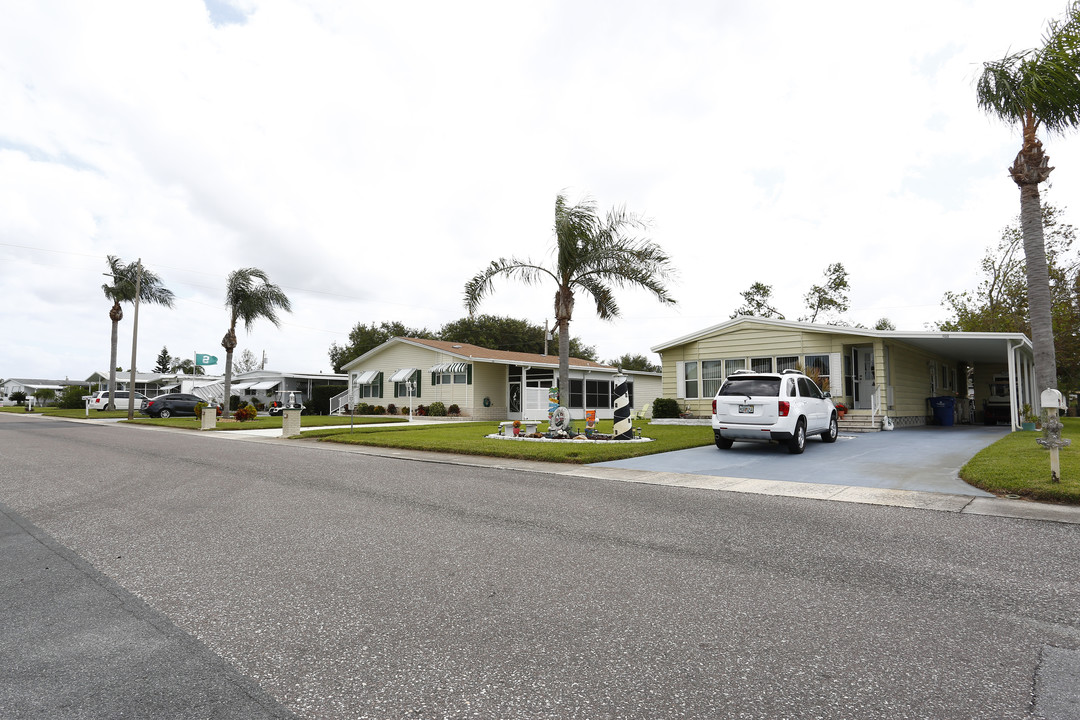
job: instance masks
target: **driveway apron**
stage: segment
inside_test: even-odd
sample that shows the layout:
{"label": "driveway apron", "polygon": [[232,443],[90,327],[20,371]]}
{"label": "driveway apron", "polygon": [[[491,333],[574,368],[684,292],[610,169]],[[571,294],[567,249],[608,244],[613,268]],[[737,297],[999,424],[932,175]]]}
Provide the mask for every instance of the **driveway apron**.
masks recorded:
{"label": "driveway apron", "polygon": [[1008,433],[1008,428],[973,426],[935,427],[903,428],[890,432],[840,435],[836,443],[828,444],[810,437],[803,455],[791,455],[782,444],[735,443],[728,451],[709,446],[602,463],[596,466],[726,477],[922,491],[989,497],[993,496],[967,484],[958,478],[959,469],[979,451]]}

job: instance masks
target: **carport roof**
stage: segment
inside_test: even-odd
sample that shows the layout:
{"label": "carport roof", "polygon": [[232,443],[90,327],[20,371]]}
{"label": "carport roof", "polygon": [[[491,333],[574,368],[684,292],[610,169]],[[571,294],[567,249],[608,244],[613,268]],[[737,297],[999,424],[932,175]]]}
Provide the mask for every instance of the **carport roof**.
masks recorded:
{"label": "carport roof", "polygon": [[985,333],[930,331],[919,332],[878,330],[840,326],[824,325],[746,316],[740,317],[653,347],[652,352],[659,352],[733,329],[747,323],[838,335],[895,339],[944,357],[976,363],[988,363],[1005,362],[1009,348],[1023,348],[1030,355],[1032,343],[1023,333]]}

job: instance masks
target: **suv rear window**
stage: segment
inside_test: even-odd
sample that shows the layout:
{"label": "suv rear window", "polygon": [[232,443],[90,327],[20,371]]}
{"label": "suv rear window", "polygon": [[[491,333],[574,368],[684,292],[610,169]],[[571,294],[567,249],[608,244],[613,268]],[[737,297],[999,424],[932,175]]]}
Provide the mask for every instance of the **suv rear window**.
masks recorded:
{"label": "suv rear window", "polygon": [[725,396],[750,396],[779,397],[780,377],[741,377],[729,379],[721,388],[718,395]]}

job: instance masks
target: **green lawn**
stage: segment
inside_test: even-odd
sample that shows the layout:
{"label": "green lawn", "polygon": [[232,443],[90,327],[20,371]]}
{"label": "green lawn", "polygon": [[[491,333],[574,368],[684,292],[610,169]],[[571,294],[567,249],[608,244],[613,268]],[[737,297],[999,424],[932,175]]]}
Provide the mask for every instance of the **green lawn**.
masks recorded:
{"label": "green lawn", "polygon": [[1013,494],[1040,501],[1080,504],[1080,418],[1064,418],[1062,436],[1071,439],[1073,445],[1060,451],[1061,483],[1050,483],[1050,453],[1036,443],[1036,438],[1042,437],[1042,431],[1022,431],[1010,433],[978,454],[961,469],[959,476],[971,485],[996,494]]}
{"label": "green lawn", "polygon": [[[301,415],[301,427],[315,427],[335,425],[344,426],[347,432],[350,421],[355,425],[380,424],[390,424],[407,422],[406,418],[390,416],[366,416],[351,418],[347,416],[333,416]],[[247,422],[223,421],[219,420],[215,430],[226,431],[269,429],[282,429],[283,421],[282,416],[271,416],[263,414]],[[134,421],[124,421],[136,424],[185,428],[198,430],[202,423],[196,418],[180,418],[158,419],[138,416]]]}
{"label": "green lawn", "polygon": [[[366,428],[353,432],[331,429],[304,432],[302,437],[331,442],[532,460],[585,464],[658,453],[713,444],[713,433],[709,426],[652,425],[648,423],[634,422],[643,429],[643,437],[653,438],[654,442],[644,443],[603,442],[599,443],[551,443],[490,439],[483,436],[498,432],[498,422],[468,422],[410,427],[388,427]],[[597,422],[597,431],[611,433],[612,421]],[[542,423],[541,432],[547,428]]]}
{"label": "green lawn", "polygon": [[[38,406],[33,409],[33,414],[62,417],[90,419],[121,418],[127,418],[127,410],[111,411],[113,412],[91,410],[87,416],[87,412],[84,408],[72,409],[62,409],[51,406],[42,407]],[[21,407],[6,407],[0,408],[0,412],[12,412],[25,413],[25,408]]]}

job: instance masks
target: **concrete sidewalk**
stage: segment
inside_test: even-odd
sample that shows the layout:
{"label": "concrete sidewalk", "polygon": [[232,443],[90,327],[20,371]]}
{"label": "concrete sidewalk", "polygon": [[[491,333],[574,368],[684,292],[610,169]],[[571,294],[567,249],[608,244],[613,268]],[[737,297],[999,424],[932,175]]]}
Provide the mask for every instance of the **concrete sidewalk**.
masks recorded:
{"label": "concrete sidewalk", "polygon": [[0,718],[82,719],[121,718],[176,718],[283,719],[296,717],[198,641],[0,502],[0,595],[7,604],[0,616],[0,647],[4,648],[0,669]]}

